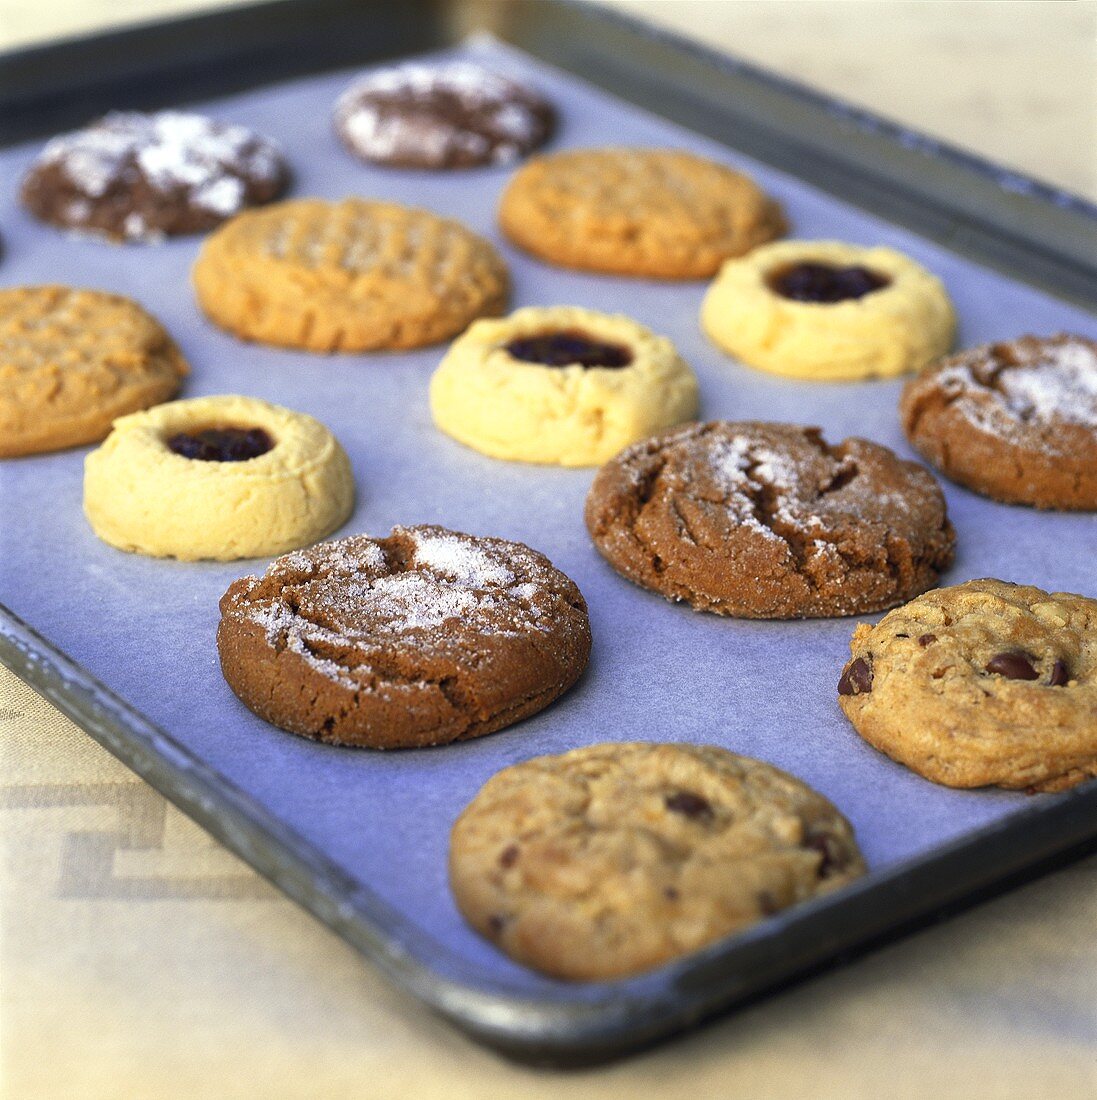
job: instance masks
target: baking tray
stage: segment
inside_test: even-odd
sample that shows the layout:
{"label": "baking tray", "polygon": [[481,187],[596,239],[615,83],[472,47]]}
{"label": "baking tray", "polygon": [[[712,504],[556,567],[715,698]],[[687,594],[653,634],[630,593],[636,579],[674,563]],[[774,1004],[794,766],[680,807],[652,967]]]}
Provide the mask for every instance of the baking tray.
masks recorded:
{"label": "baking tray", "polygon": [[[0,463],[0,659],[115,754],[413,994],[477,1038],[524,1060],[573,1065],[617,1056],[907,931],[1096,846],[1097,783],[1055,796],[941,789],[884,758],[859,740],[838,711],[833,690],[855,619],[776,623],[724,620],[671,605],[619,579],[589,546],[580,511],[592,472],[499,463],[462,448],[430,426],[425,385],[441,351],[325,358],[238,343],[201,320],[187,282],[198,240],[119,248],[71,238],[35,224],[16,207],[15,185],[44,135],[110,107],[192,103],[279,139],[296,171],[295,194],[395,197],[455,216],[497,241],[493,207],[507,170],[425,175],[363,166],[345,154],[329,129],[330,105],[356,69],[381,57],[440,48],[497,65],[540,84],[562,108],[557,148],[614,142],[684,146],[750,171],[787,206],[796,235],[886,243],[905,250],[942,276],[957,304],[962,345],[1029,331],[1097,330],[1078,302],[1097,302],[1097,213],[1090,206],[739,64],[581,4],[464,5],[284,1],[30,50],[4,58],[0,215],[5,241],[3,285],[59,280],[131,294],[164,320],[195,368],[185,393],[246,392],[313,413],[332,427],[351,453],[361,497],[345,532],[385,533],[396,522],[430,522],[527,541],[577,580],[589,600],[596,648],[581,684],[547,711],[503,733],[442,749],[382,754],[328,748],[275,731],[241,707],[220,678],[213,641],[219,595],[232,579],[265,563],[177,563],[121,554],[96,541],[81,516],[81,450]],[[599,740],[713,741],[783,766],[831,797],[854,822],[872,873],[836,895],[795,908],[663,969],[625,981],[585,984],[556,982],[512,963],[463,924],[446,888],[445,849],[451,821],[489,775],[514,761]],[[701,338],[696,318],[704,286],[592,276],[546,267],[500,244],[514,274],[514,304],[577,303],[627,312],[672,337],[700,376],[704,416],[817,422],[832,439],[859,433],[910,455],[894,413],[900,382],[816,386],[763,375],[731,363]],[[1074,591],[1093,591],[1097,517],[1007,508],[946,484],[960,552],[946,584],[985,574]],[[461,37],[479,27],[501,37]]]}

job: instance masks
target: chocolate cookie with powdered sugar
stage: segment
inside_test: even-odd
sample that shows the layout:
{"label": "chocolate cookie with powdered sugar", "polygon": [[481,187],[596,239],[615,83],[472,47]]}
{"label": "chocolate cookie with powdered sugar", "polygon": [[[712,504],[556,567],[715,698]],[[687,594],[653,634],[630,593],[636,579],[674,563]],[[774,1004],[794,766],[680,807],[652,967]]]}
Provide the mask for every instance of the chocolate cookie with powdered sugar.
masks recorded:
{"label": "chocolate cookie with powdered sugar", "polygon": [[952,480],[996,500],[1062,510],[1097,510],[1097,341],[1077,335],[1061,334],[1051,337],[1023,336],[1016,340],[979,346],[939,360],[905,386],[899,410],[908,439],[925,457]]}
{"label": "chocolate cookie with powdered sugar", "polygon": [[741,617],[778,619],[859,614],[893,606],[933,586],[953,560],[954,533],[940,488],[928,471],[873,442],[852,438],[831,446],[816,428],[777,423],[718,421],[690,424],[631,446],[599,470],[586,501],[586,524],[597,548],[616,570],[635,583],[700,610]]}
{"label": "chocolate cookie with powdered sugar", "polygon": [[513,162],[547,142],[555,127],[555,111],[551,104],[534,90],[471,62],[459,61],[435,64],[409,63],[377,70],[358,80],[340,97],[333,116],[338,135],[349,150],[365,161],[401,167],[444,169]]}
{"label": "chocolate cookie with powdered sugar", "polygon": [[218,643],[223,675],[235,694],[258,716],[286,730],[332,744],[380,748],[423,747],[483,736],[538,712],[573,685],[586,666],[592,644],[586,604],[577,586],[539,553],[522,544],[458,533],[436,526],[396,527],[388,537],[376,539],[361,535],[323,543],[276,559],[262,575],[237,579],[222,598]]}
{"label": "chocolate cookie with powdered sugar", "polygon": [[21,202],[38,220],[75,231],[121,241],[141,241],[207,231],[245,208],[271,201],[285,190],[289,173],[278,147],[245,127],[218,122],[196,114],[168,111],[156,113],[112,112],[86,128],[51,139],[31,167],[21,187]]}

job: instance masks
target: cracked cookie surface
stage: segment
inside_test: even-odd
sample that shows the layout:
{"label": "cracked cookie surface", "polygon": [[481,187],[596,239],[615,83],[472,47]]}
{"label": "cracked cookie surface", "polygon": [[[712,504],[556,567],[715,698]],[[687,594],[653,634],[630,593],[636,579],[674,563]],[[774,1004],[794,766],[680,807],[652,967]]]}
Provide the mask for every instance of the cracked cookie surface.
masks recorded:
{"label": "cracked cookie surface", "polygon": [[899,408],[905,433],[915,447],[950,479],[996,500],[1051,509],[1097,510],[1097,341],[1076,335],[1062,334],[1046,338],[1031,336],[973,348],[941,359],[905,385]]}
{"label": "cracked cookie surface", "polygon": [[612,148],[571,150],[534,158],[515,174],[500,199],[499,220],[503,232],[515,244],[543,260],[569,268],[635,276],[675,279],[697,279],[713,275],[725,259],[739,255],[784,233],[787,225],[780,207],[749,178],[718,163],[675,149]]}
{"label": "cracked cookie surface", "polygon": [[133,300],[117,295],[53,285],[0,289],[0,458],[52,451],[104,439],[116,418],[167,400],[176,393],[189,368],[177,346],[159,323]]}
{"label": "cracked cookie surface", "polygon": [[954,787],[996,786],[1047,791],[1063,790],[1097,774],[1097,600],[987,578],[932,591],[889,613],[875,625],[859,624],[850,643],[851,656],[839,683],[839,703],[862,739],[933,782]]}
{"label": "cracked cookie surface", "polygon": [[192,272],[199,305],[214,323],[240,337],[272,345],[326,352],[413,348],[436,343],[460,333],[474,318],[501,314],[509,294],[509,278],[505,264],[488,242],[457,222],[423,210],[390,203],[349,198],[340,202],[306,199],[284,202],[237,216],[206,239]]}
{"label": "cracked cookie surface", "polygon": [[931,587],[953,558],[954,534],[939,485],[926,470],[869,441],[852,438],[834,446],[826,443],[817,429],[777,423],[715,421],[684,426],[629,447],[599,470],[586,501],[586,523],[597,549],[618,572],[635,583],[700,610],[751,618],[791,618],[858,614],[891,606]]}
{"label": "cracked cookie surface", "polygon": [[422,747],[478,737],[528,717],[551,703],[578,679],[589,658],[591,638],[585,602],[576,585],[539,553],[519,543],[467,535],[428,525],[396,528],[386,539],[353,536],[294,552],[274,561],[263,575],[236,580],[222,597],[218,644],[223,674],[236,695],[261,718],[288,731],[330,743],[378,748]]}
{"label": "cracked cookie surface", "polygon": [[767,764],[711,745],[611,743],[533,759],[505,769],[489,780],[457,820],[450,839],[450,882],[459,908],[474,928],[518,961],[557,977],[578,980],[610,979],[649,969],[742,929],[790,906],[836,889],[865,870],[849,824],[828,800],[795,778]]}

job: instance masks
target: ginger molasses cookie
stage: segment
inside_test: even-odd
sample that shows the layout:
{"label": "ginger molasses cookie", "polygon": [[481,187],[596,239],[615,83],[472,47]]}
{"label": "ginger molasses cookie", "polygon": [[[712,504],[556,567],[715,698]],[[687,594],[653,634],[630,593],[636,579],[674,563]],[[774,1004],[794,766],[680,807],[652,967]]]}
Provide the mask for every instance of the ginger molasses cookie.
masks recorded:
{"label": "ginger molasses cookie", "polygon": [[382,749],[438,745],[491,733],[538,712],[572,686],[586,665],[592,643],[586,605],[576,585],[539,553],[519,543],[458,533],[436,526],[396,527],[387,538],[360,535],[320,544],[275,560],[263,575],[238,579],[222,597],[218,644],[224,676],[235,694],[261,718],[286,730],[328,743]]}
{"label": "ginger molasses cookie", "polygon": [[458,223],[425,211],[390,203],[348,198],[336,203],[304,198],[239,215],[205,241],[192,273],[199,303],[213,322],[242,338],[269,344],[326,352],[410,348],[436,343],[457,334],[476,318],[501,313],[510,290],[506,266],[490,244]]}
{"label": "ginger molasses cookie", "polygon": [[794,618],[859,614],[892,606],[932,586],[953,558],[954,534],[939,485],[922,466],[902,460],[884,446],[853,437],[833,446],[825,441],[818,429],[778,423],[717,421],[687,425],[633,445],[601,468],[586,501],[586,524],[597,549],[625,578],[673,600],[686,601],[696,609],[747,618]]}
{"label": "ginger molasses cookie", "polygon": [[865,872],[850,824],[829,801],[793,777],[769,765],[710,745],[624,743],[595,745],[510,766],[492,777],[459,817],[450,837],[450,882],[459,908],[474,928],[520,962],[566,980],[605,980],[650,969],[740,930],[790,906],[837,889]]}
{"label": "ginger molasses cookie", "polygon": [[783,234],[787,227],[780,207],[747,177],[713,161],[677,150],[607,148],[573,150],[534,158],[514,175],[501,200],[498,220],[509,240],[543,260],[565,267],[623,275],[676,279],[700,279],[714,274],[722,262]]}
{"label": "ginger molasses cookie", "polygon": [[314,542],[347,520],[354,503],[354,484],[348,457],[328,429],[310,416],[246,396],[216,396],[173,402],[117,420],[108,439],[85,460],[84,513],[100,539],[120,549],[159,557],[226,560],[271,555]]}
{"label": "ginger molasses cookie", "polygon": [[85,128],[53,139],[47,144],[22,183],[22,204],[38,219],[57,226],[114,239],[134,241],[206,231],[244,208],[274,200],[285,188],[289,174],[278,147],[244,127],[218,122],[197,114],[166,111],[155,113],[113,112]]}
{"label": "ginger molasses cookie", "polygon": [[833,241],[785,241],[759,248],[746,257],[726,263],[704,297],[701,326],[713,342],[748,365],[778,374],[823,381],[889,377],[918,369],[950,348],[955,332],[955,315],[945,288],[936,277],[902,253],[883,247],[866,248]]}
{"label": "ginger molasses cookie", "polygon": [[180,351],[159,323],[134,301],[118,295],[59,286],[31,286],[0,290],[0,458],[57,450],[104,439],[115,418],[172,398],[189,369]]}
{"label": "ginger molasses cookie", "polygon": [[900,405],[903,427],[911,443],[947,477],[993,499],[1051,509],[1097,510],[1097,342],[1081,336],[1062,334],[1051,337],[1025,336],[1015,340],[976,347],[937,361],[905,385]]}
{"label": "ginger molasses cookie", "polygon": [[964,788],[990,785],[1046,791],[1064,790],[1097,775],[1097,600],[987,578],[931,591],[888,613],[875,626],[857,625],[850,644],[851,655],[838,684],[839,703],[862,739],[936,784]]}
{"label": "ginger molasses cookie", "polygon": [[599,465],[633,441],[697,415],[698,393],[696,378],[668,339],[657,335],[631,319],[575,307],[529,308],[518,310],[503,320],[478,320],[452,344],[430,382],[430,402],[435,425],[456,439],[492,457],[569,466]]}
{"label": "ginger molasses cookie", "polygon": [[547,142],[555,125],[555,110],[541,95],[516,81],[468,61],[432,63],[413,62],[374,70],[356,81],[337,101],[334,119],[337,132],[348,150],[367,161],[401,167],[444,169],[513,162]]}

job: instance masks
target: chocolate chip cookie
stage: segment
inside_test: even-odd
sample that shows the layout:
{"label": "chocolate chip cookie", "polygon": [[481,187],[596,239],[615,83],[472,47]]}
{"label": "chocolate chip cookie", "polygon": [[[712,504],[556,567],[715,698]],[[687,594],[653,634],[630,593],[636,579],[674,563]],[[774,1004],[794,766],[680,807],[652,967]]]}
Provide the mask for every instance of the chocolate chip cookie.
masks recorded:
{"label": "chocolate chip cookie", "polygon": [[0,458],[58,450],[104,439],[116,418],[167,400],[177,392],[189,368],[177,346],[158,321],[131,299],[98,291],[51,285],[0,289]]}
{"label": "chocolate chip cookie", "polygon": [[375,70],[357,81],[340,97],[335,110],[335,128],[349,151],[368,161],[401,167],[444,169],[510,163],[546,143],[555,126],[555,112],[551,104],[531,88],[471,62],[455,61],[432,64],[411,63]]}
{"label": "chocolate chip cookie", "polygon": [[717,421],[684,426],[631,446],[600,469],[586,501],[586,524],[598,550],[622,576],[671,599],[688,601],[695,609],[749,618],[793,618],[858,614],[894,605],[933,585],[953,559],[954,533],[939,486],[928,472],[876,443],[854,438],[828,445],[818,429],[778,423]]}
{"label": "chocolate chip cookie", "polygon": [[291,732],[333,744],[384,748],[423,747],[481,736],[522,720],[547,706],[579,679],[592,645],[586,605],[576,585],[541,554],[521,544],[453,532],[437,526],[396,527],[387,538],[349,537],[294,552],[273,562],[263,575],[238,579],[222,597],[218,645],[223,675],[236,695],[261,718]]}
{"label": "chocolate chip cookie", "polygon": [[769,765],[710,745],[626,743],[596,745],[515,765],[493,775],[457,820],[450,839],[450,882],[459,908],[474,928],[520,962],[557,977],[578,980],[607,980],[649,969],[733,933],[790,906],[839,888],[865,871],[849,822],[823,797],[793,777]]}
{"label": "chocolate chip cookie", "polygon": [[22,183],[21,202],[39,221],[116,240],[137,241],[206,231],[245,208],[274,200],[286,187],[289,172],[277,146],[244,127],[218,122],[197,114],[167,111],[155,113],[113,112],[84,129],[57,137],[48,143]]}
{"label": "chocolate chip cookie", "polygon": [[868,743],[930,780],[951,787],[995,786],[1046,791],[1063,790],[1097,774],[1097,600],[984,578],[930,592],[889,613],[876,626],[858,625],[850,642],[851,655],[838,684],[839,703],[856,730]]}
{"label": "chocolate chip cookie", "polygon": [[1016,340],[980,346],[939,360],[906,385],[899,405],[904,429],[912,444],[947,477],[993,499],[1051,509],[1097,510],[1097,341],[1076,335],[1061,334],[1051,337],[1024,336]]}
{"label": "chocolate chip cookie", "polygon": [[624,275],[674,279],[697,279],[713,275],[722,263],[782,234],[787,226],[781,208],[749,178],[715,162],[678,150],[607,148],[571,150],[534,158],[514,175],[500,201],[499,224],[512,243],[547,261],[564,267]]}

